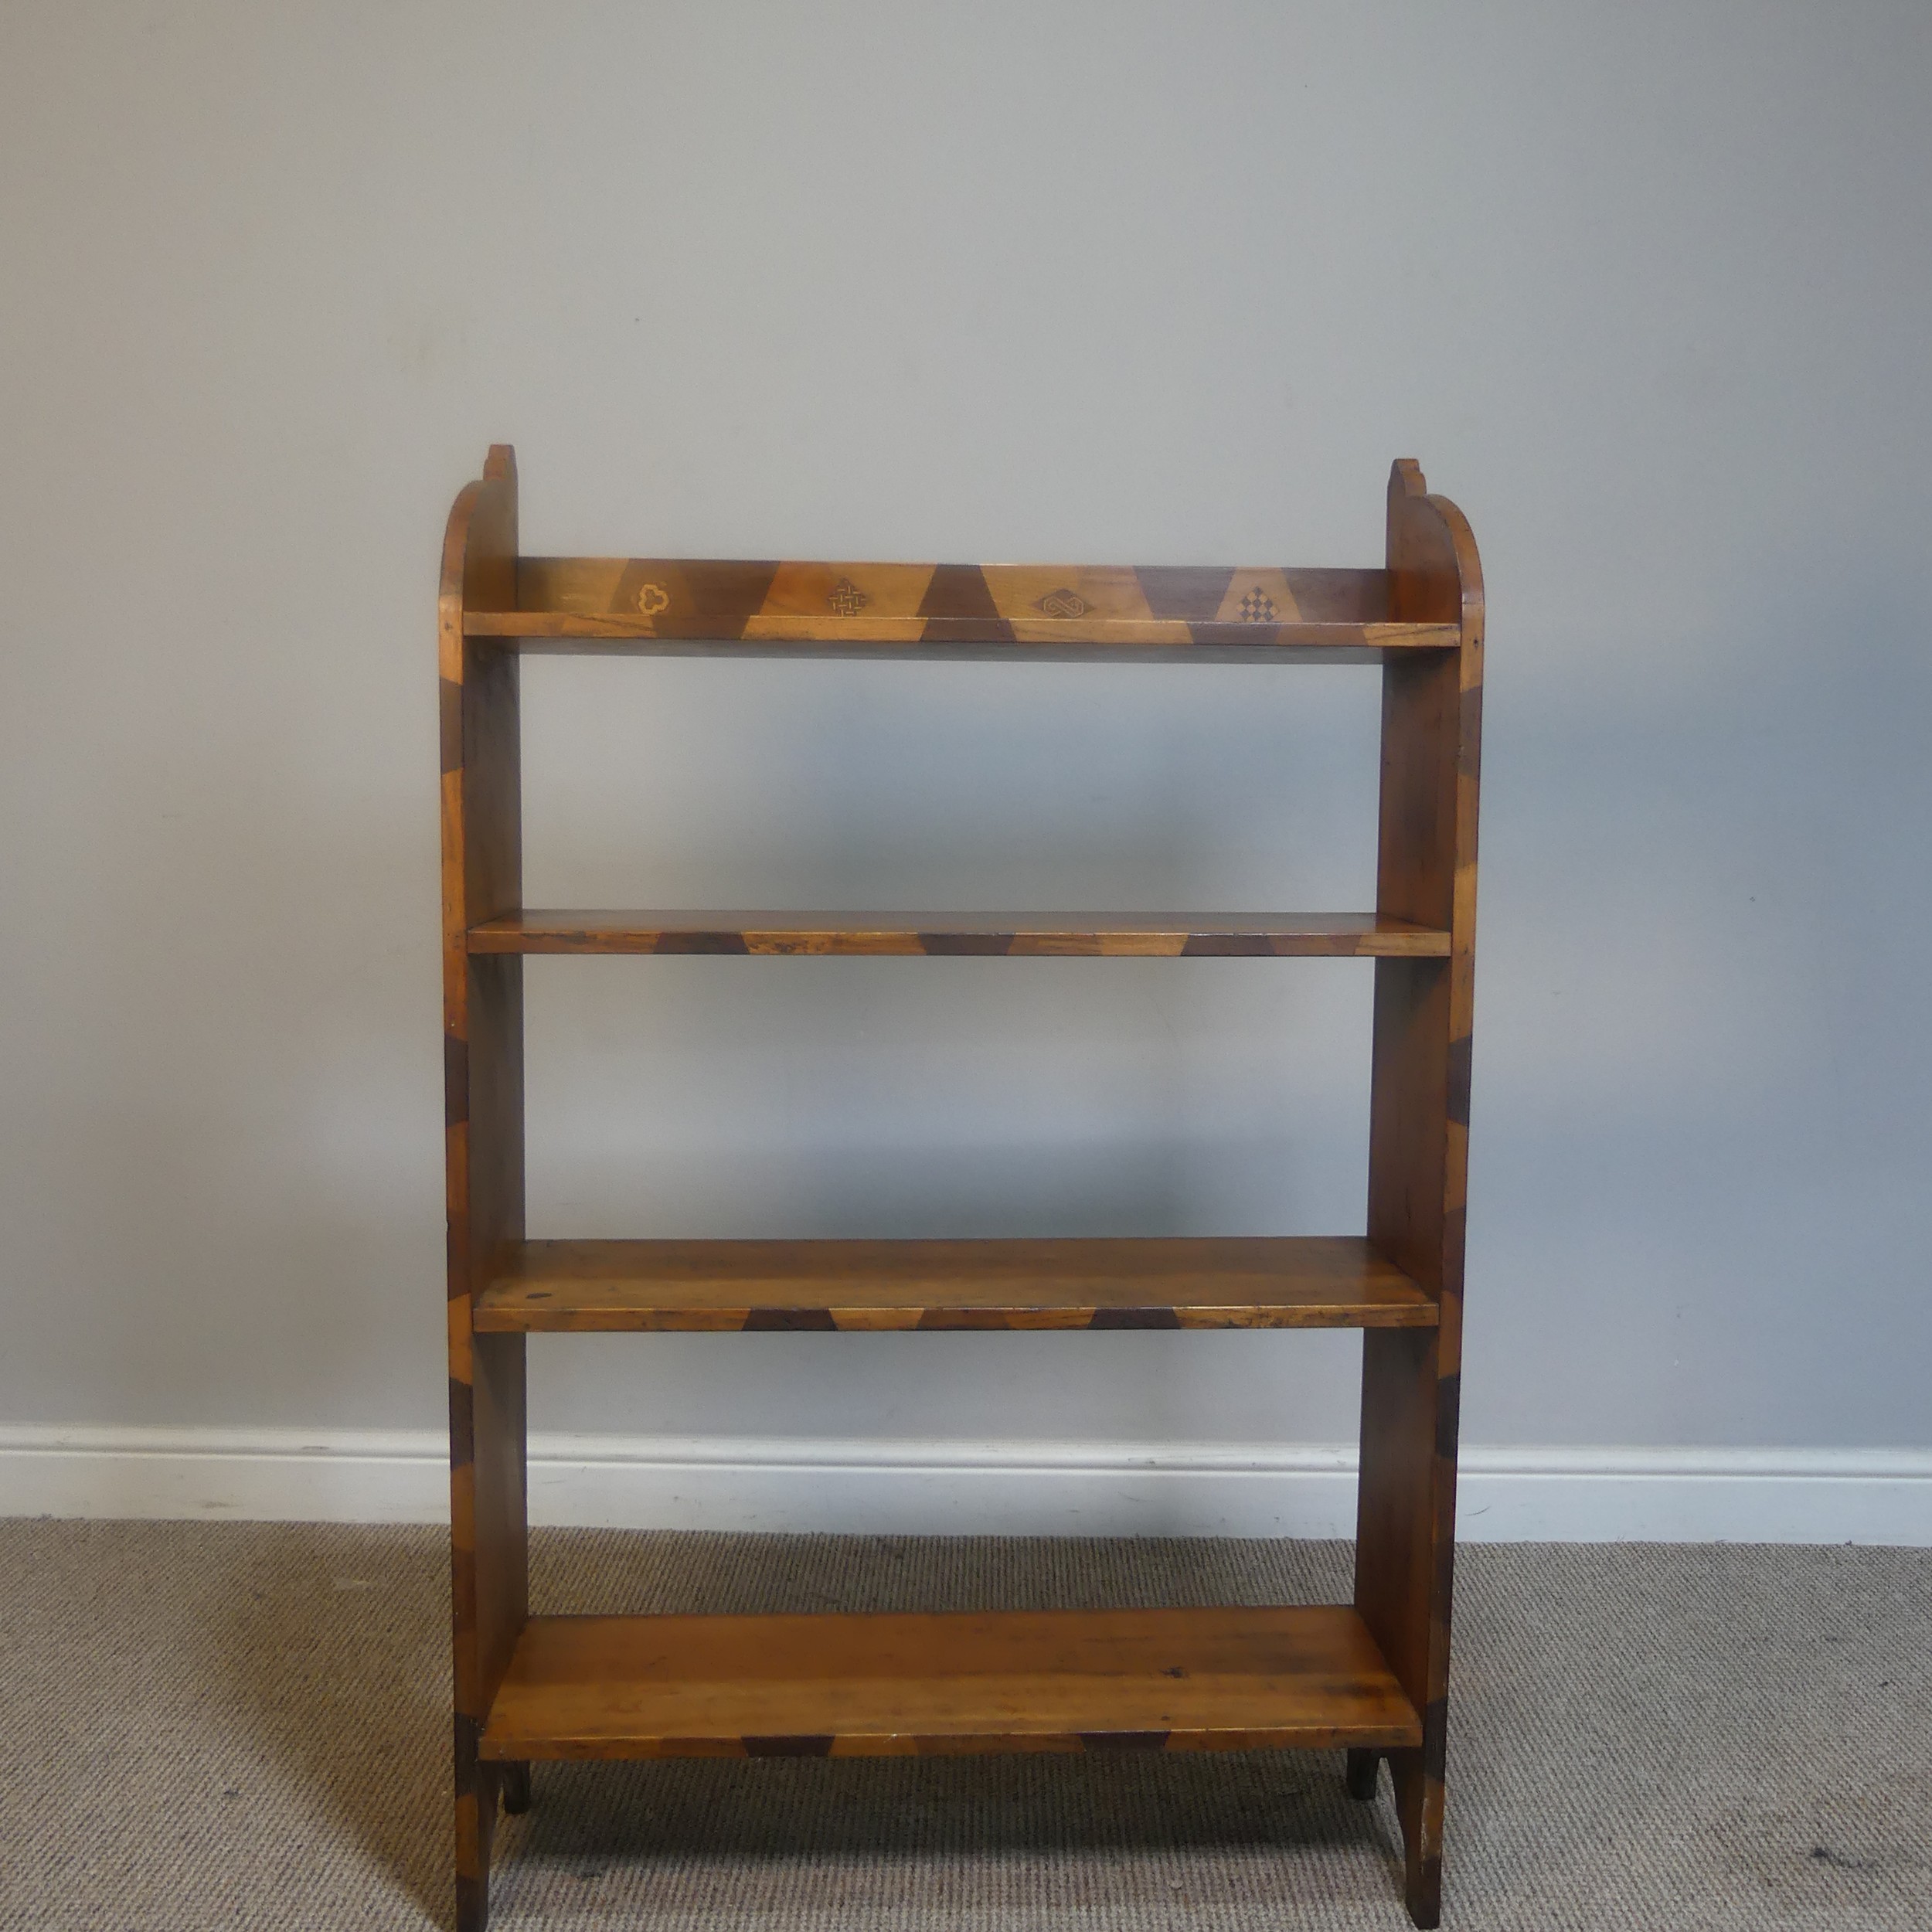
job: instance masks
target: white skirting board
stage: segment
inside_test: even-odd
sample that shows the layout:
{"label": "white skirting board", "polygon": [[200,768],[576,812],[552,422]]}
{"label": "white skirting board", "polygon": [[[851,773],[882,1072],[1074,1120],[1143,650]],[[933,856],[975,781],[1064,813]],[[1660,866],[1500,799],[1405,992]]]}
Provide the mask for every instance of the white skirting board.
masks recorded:
{"label": "white skirting board", "polygon": [[[1351,1536],[1355,1525],[1353,1446],[833,1441],[822,1439],[654,1438],[537,1434],[531,1441],[530,1516],[544,1525],[863,1533]],[[1932,1546],[1932,1451],[1470,1447],[1461,1457],[1459,1534],[1468,1541],[1849,1543]],[[0,1516],[400,1522],[447,1520],[447,1444],[439,1432],[0,1427]]]}

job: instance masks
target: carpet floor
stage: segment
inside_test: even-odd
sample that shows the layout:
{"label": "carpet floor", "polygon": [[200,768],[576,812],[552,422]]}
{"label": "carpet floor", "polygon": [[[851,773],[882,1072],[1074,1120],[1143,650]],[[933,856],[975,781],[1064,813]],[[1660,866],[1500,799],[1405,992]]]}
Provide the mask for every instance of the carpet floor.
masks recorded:
{"label": "carpet floor", "polygon": [[[1469,1546],[1459,1559],[1444,1923],[1455,1929],[1923,1928],[1932,1917],[1932,1551],[1703,1546]],[[202,1932],[202,1928],[424,1927],[450,1923],[447,1568],[440,1533],[413,1527],[0,1522],[0,1927],[17,1932]],[[500,1932],[750,1927],[764,1932],[961,1932],[1403,1927],[1392,1804],[1347,1801],[1336,1753],[537,1766],[535,1808],[501,1834],[492,1923]],[[553,1610],[936,1608],[1345,1599],[1350,1555],[1345,1545],[763,1537],[540,1532],[532,1554],[534,1607]]]}

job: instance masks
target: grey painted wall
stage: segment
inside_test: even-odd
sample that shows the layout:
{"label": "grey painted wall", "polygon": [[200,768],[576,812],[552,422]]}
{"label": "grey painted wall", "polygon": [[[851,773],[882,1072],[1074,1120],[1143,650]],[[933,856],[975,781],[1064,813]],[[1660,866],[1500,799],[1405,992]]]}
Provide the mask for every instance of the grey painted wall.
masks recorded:
{"label": "grey painted wall", "polygon": [[[0,1420],[430,1424],[443,1413],[433,588],[442,519],[492,439],[519,446],[529,550],[1374,563],[1388,461],[1411,453],[1473,518],[1492,594],[1465,1414],[1475,1441],[1910,1445],[1932,1443],[1927,1403],[1929,668],[1925,579],[1932,13],[1922,5],[926,7],[73,6],[43,2],[0,14]],[[1345,1231],[1361,1215],[1369,973],[1347,962],[666,961],[538,962],[531,968],[532,1226],[539,1232]],[[1371,672],[721,664],[538,665],[527,680],[532,901],[1228,906],[1367,903],[1374,677]],[[1349,1434],[1355,1345],[1342,1336],[1113,1337],[539,1342],[536,1419],[554,1428],[1270,1440]]]}

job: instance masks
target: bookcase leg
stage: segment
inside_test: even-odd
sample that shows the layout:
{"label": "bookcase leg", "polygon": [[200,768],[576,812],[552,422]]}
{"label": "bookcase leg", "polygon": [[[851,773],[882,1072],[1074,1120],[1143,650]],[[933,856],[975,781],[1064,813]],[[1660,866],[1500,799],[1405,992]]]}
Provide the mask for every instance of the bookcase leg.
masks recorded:
{"label": "bookcase leg", "polygon": [[1429,1932],[1440,1923],[1442,1876],[1442,1848],[1445,1787],[1440,1772],[1429,1768],[1435,1747],[1429,1736],[1432,1726],[1439,1736],[1444,1717],[1439,1705],[1432,1715],[1425,1716],[1425,1743],[1420,1750],[1390,1753],[1390,1764],[1405,1849],[1405,1901],[1413,1924]]}
{"label": "bookcase leg", "polygon": [[480,1759],[476,1750],[477,1729],[473,1723],[459,1715],[456,1725],[455,1895],[457,1932],[485,1932],[488,1913],[489,1870],[497,1800],[497,1767]]}
{"label": "bookcase leg", "polygon": [[527,1766],[507,1767],[481,1757],[479,1746],[490,1703],[527,1615],[525,1352],[522,1335],[471,1335],[466,1353],[471,1379],[452,1379],[453,1604],[455,1642],[455,1886],[458,1932],[484,1932],[488,1920],[490,1863],[498,1802],[511,1801],[519,1787],[515,1772],[523,1772],[521,1790],[527,1803]]}
{"label": "bookcase leg", "polygon": [[1422,1746],[1387,1753],[1405,1844],[1406,1903],[1417,1926],[1434,1927],[1440,1915],[1445,1785],[1447,1668],[1453,1563],[1454,1478],[1458,1411],[1456,1377],[1440,1375],[1440,1337],[1438,1331],[1379,1331],[1365,1336],[1363,1417],[1355,1593],[1356,1606],[1422,1718]]}
{"label": "bookcase leg", "polygon": [[1349,1749],[1346,1754],[1345,1784],[1349,1796],[1359,1801],[1370,1801],[1376,1797],[1378,1786],[1380,1753],[1368,1749]]}
{"label": "bookcase leg", "polygon": [[498,1763],[481,1760],[476,1751],[476,1726],[461,1716],[457,1722],[456,1866],[457,1932],[487,1932],[491,1862],[498,1804],[506,1815],[527,1812],[531,1801],[530,1766],[527,1761]]}

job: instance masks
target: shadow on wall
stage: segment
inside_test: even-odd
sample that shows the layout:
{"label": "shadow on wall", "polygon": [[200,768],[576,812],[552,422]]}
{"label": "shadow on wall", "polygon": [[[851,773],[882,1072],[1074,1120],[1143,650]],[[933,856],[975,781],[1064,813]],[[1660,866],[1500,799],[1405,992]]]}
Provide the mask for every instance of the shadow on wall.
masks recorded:
{"label": "shadow on wall", "polygon": [[[1550,647],[1588,653],[1594,680],[1511,672],[1513,613],[1492,644],[1471,1182],[1468,1434],[1476,1440],[1919,1444],[1927,1423],[1910,1366],[1932,1346],[1932,1304],[1912,1294],[1932,1039],[1919,1019],[1932,912],[1907,861],[1932,825],[1932,773],[1917,745],[1932,684],[1910,611],[1855,586],[1840,600],[1763,606],[1753,648],[1686,639],[1681,672],[1605,680],[1617,642],[1549,614]],[[150,808],[118,819],[114,873],[86,919],[21,943],[60,948],[36,968],[66,990],[21,1063],[28,1117],[14,1169],[22,1270],[56,1291],[22,1298],[7,1405],[18,1420],[342,1424],[440,1422],[441,1207],[431,698],[424,689],[422,781],[401,809],[360,774],[155,745],[114,776]],[[1347,962],[715,961],[542,961],[532,968],[532,1223],[545,1232],[1328,1231],[1357,1223],[1368,975]],[[1164,737],[1151,683],[1100,703],[1064,682],[1012,721],[986,694],[959,716],[902,679],[845,715],[827,696],[651,666],[607,735],[640,734],[596,845],[566,851],[595,800],[568,790],[533,826],[532,888],[787,904],[957,896],[1014,903],[1256,900],[1360,889],[1306,867],[1327,767],[1284,779],[1295,675],[1178,703]],[[977,1433],[1034,1434],[1047,1403],[1099,1434],[1282,1438],[1349,1433],[1296,1347],[1185,1382],[1175,1355],[981,1372]],[[560,1384],[552,1425],[715,1428],[730,1383],[689,1386],[692,1361],[668,1349],[646,1377]],[[788,1383],[800,1428],[881,1427],[877,1374],[842,1356],[816,1390]],[[938,1348],[900,1413],[959,1377],[961,1358]],[[1007,773],[984,766],[1005,731],[1026,755]],[[1057,734],[1076,753],[1045,777],[1033,767]],[[880,740],[899,747],[883,785],[866,759]]]}
{"label": "shadow on wall", "polygon": [[1932,768],[1922,749],[1932,678],[1917,616],[1869,584],[1808,587],[1725,618],[1724,634],[1633,646],[1631,612],[1612,631],[1556,624],[1580,668],[1571,681],[1512,682],[1506,631],[1492,644],[1485,756],[1483,893],[1472,1112],[1466,1441],[1923,1445],[1931,1426],[1915,1367],[1932,1348],[1932,1301],[1900,1287],[1920,1277],[1932,1032],[1923,1022],[1923,961],[1932,947],[1932,906],[1914,856],[1932,839]]}

